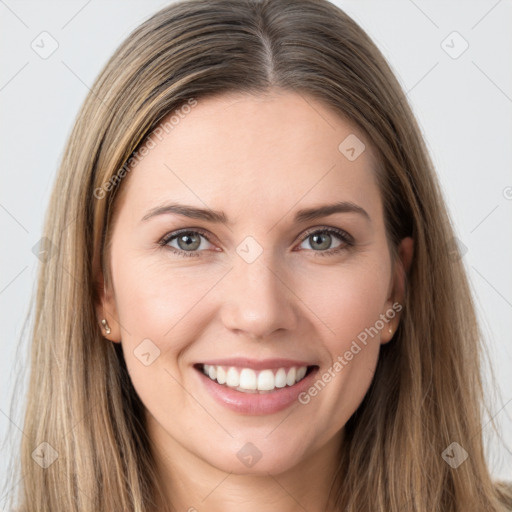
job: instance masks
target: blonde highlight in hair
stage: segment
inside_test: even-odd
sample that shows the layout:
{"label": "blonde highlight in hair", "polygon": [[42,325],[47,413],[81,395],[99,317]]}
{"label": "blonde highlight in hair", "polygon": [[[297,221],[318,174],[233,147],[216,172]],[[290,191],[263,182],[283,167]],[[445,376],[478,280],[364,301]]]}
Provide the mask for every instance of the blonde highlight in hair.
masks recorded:
{"label": "blonde highlight in hair", "polygon": [[[376,149],[380,160],[378,176],[388,237],[394,255],[402,237],[414,238],[414,252],[400,324],[392,342],[382,347],[374,380],[362,404],[348,422],[332,497],[340,511],[424,512],[503,511],[512,509],[511,490],[493,483],[485,461],[482,435],[481,339],[465,271],[459,258],[453,258],[447,248],[454,234],[424,141],[404,94],[385,59],[366,33],[345,13],[325,0],[194,0],[170,4],[141,25],[119,47],[100,74],[79,113],[60,166],[45,223],[44,234],[56,247],[54,257],[40,267],[32,339],[30,378],[21,449],[20,512],[112,512],[154,512],[162,494],[143,419],[143,406],[131,383],[120,347],[103,339],[95,309],[101,275],[109,282],[108,247],[117,204],[129,174],[119,172],[166,117],[189,101],[230,93],[265,94],[271,89],[290,91],[316,99],[359,127]],[[441,452],[456,440],[471,456],[455,471],[442,459]],[[44,440],[58,452],[58,461],[43,469],[34,463],[32,452]]]}

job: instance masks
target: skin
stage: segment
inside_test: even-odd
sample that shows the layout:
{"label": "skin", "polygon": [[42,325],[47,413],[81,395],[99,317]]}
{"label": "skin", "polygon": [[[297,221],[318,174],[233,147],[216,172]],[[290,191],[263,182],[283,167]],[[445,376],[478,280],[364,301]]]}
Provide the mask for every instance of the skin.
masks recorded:
{"label": "skin", "polygon": [[[404,277],[412,257],[412,239],[403,239],[397,261],[392,261],[386,236],[381,198],[375,177],[376,158],[369,141],[357,128],[339,117],[317,100],[292,93],[274,90],[262,96],[232,94],[201,100],[138,164],[124,182],[113,229],[110,263],[113,285],[104,290],[97,316],[109,320],[111,341],[121,344],[132,382],[146,409],[147,426],[162,483],[176,510],[240,511],[296,511],[299,505],[312,512],[330,510],[326,502],[338,450],[342,447],[343,427],[360,404],[373,378],[380,346],[389,341],[399,322],[399,313],[306,405],[297,403],[277,413],[261,415],[238,414],[212,400],[192,365],[207,359],[236,356],[257,359],[280,357],[310,361],[318,366],[320,375],[348,350],[353,340],[403,298]],[[231,225],[167,214],[141,220],[151,209],[171,202],[224,211]],[[158,243],[165,235],[182,228],[202,228],[208,236],[192,257],[182,257]],[[293,221],[296,210],[347,200],[365,209],[370,219],[351,211],[300,223]],[[308,235],[329,227],[343,229],[355,239],[352,247],[333,235],[329,248],[319,249]],[[355,161],[349,161],[337,148],[349,134],[355,134],[367,147]],[[264,250],[257,260],[248,264],[235,250],[247,236],[252,236]],[[150,339],[160,350],[159,358],[146,367],[133,353],[143,339]],[[235,455],[249,441],[262,453],[261,459],[249,469]],[[319,252],[342,246],[341,252],[322,256]],[[180,248],[176,239],[168,244]]]}

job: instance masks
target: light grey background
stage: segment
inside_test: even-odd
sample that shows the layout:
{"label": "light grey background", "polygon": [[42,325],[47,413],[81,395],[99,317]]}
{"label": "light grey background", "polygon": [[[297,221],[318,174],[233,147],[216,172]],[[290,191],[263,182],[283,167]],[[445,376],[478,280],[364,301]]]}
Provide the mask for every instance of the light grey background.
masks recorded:
{"label": "light grey background", "polygon": [[[336,2],[366,30],[386,56],[404,88],[418,118],[437,169],[460,240],[465,249],[464,260],[471,281],[487,343],[487,354],[497,374],[498,390],[488,385],[492,413],[503,435],[503,443],[491,438],[488,443],[489,463],[495,476],[512,479],[512,198],[512,0],[450,1],[414,0],[345,0]],[[0,223],[4,250],[0,251],[0,349],[0,443],[9,428],[20,438],[22,418],[9,410],[15,377],[28,365],[26,344],[16,353],[36,275],[37,259],[31,250],[41,237],[42,219],[60,157],[78,109],[100,69],[120,42],[142,21],[167,3],[159,1],[44,1],[0,0],[0,120],[1,187],[0,192]],[[8,445],[3,441],[0,462],[0,487],[5,480]],[[59,44],[53,55],[38,55],[51,49],[52,45]],[[16,394],[16,403],[23,404],[23,389]],[[488,424],[484,429],[486,437],[492,432]],[[6,497],[0,496],[0,510]],[[465,42],[470,46],[461,55]]]}

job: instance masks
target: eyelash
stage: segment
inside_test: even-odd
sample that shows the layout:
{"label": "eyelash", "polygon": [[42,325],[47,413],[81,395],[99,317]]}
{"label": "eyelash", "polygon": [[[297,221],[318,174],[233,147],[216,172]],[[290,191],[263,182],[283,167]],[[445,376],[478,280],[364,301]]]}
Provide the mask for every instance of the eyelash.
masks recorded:
{"label": "eyelash", "polygon": [[[354,245],[354,240],[348,233],[338,228],[327,227],[325,228],[313,228],[307,232],[301,239],[299,243],[303,242],[310,236],[317,233],[327,233],[336,235],[343,243],[338,247],[324,251],[312,251],[316,254],[314,255],[323,257],[327,256],[331,256]],[[166,234],[158,243],[161,246],[167,248],[179,256],[186,257],[195,257],[200,256],[200,251],[183,251],[167,245],[172,240],[183,234],[199,234],[205,238],[210,243],[212,243],[203,229],[195,228],[197,229],[183,229]]]}

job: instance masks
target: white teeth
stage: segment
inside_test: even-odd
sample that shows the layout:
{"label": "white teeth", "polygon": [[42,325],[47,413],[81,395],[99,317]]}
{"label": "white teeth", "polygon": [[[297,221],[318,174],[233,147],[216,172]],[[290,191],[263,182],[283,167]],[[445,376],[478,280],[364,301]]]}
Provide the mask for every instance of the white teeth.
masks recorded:
{"label": "white teeth", "polygon": [[249,368],[241,368],[230,367],[226,369],[225,367],[212,365],[203,365],[203,373],[212,380],[216,380],[220,384],[224,384],[229,387],[235,388],[239,391],[255,392],[259,391],[266,392],[271,391],[277,388],[283,388],[286,386],[291,386],[303,379],[307,372],[307,366],[284,368],[280,368],[276,370],[266,369],[258,372]]}
{"label": "white teeth", "polygon": [[244,389],[250,390],[254,390],[258,389],[258,380],[256,374],[254,370],[248,368],[244,368],[240,373],[240,379],[239,386]]}
{"label": "white teeth", "polygon": [[240,384],[240,374],[237,370],[236,368],[232,367],[227,371],[226,378],[226,385],[230,387],[238,387]]}
{"label": "white teeth", "polygon": [[282,388],[286,386],[286,372],[284,368],[280,368],[276,373],[275,378],[275,386],[278,388]]}
{"label": "white teeth", "polygon": [[258,390],[267,391],[271,390],[275,388],[275,382],[274,375],[272,370],[264,370],[259,373],[258,378]]}
{"label": "white teeth", "polygon": [[296,371],[295,367],[292,367],[288,372],[286,380],[286,382],[288,386],[292,386],[296,381]]}
{"label": "white teeth", "polygon": [[303,379],[307,371],[307,368],[305,367],[301,367],[297,369],[296,376],[296,382],[297,382]]}
{"label": "white teeth", "polygon": [[222,367],[218,366],[217,368],[216,366],[217,374],[216,379],[219,384],[225,384],[226,382],[226,373],[224,369]]}

